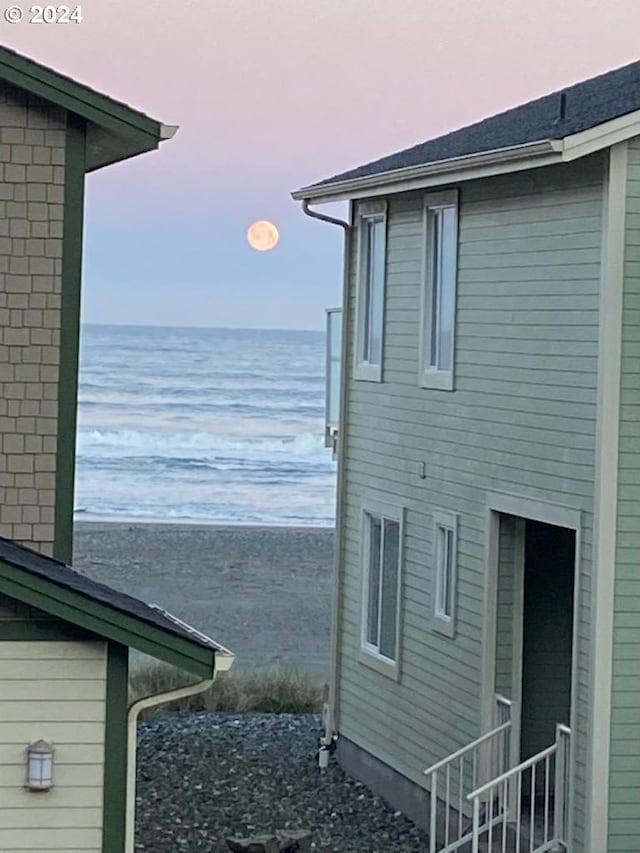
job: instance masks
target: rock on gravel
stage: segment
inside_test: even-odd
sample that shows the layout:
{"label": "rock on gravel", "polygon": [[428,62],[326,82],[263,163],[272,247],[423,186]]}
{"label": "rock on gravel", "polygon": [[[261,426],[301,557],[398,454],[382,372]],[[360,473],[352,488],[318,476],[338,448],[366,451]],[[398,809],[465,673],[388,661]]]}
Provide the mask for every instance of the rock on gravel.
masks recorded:
{"label": "rock on gravel", "polygon": [[321,726],[320,716],[203,713],[169,715],[141,723],[139,730],[136,849],[148,853],[197,853],[228,853],[225,837],[270,833],[282,828],[308,829],[313,832],[314,848],[319,853],[420,853],[428,849],[426,835],[361,784],[345,776],[334,758],[327,770],[318,769],[317,756]]}

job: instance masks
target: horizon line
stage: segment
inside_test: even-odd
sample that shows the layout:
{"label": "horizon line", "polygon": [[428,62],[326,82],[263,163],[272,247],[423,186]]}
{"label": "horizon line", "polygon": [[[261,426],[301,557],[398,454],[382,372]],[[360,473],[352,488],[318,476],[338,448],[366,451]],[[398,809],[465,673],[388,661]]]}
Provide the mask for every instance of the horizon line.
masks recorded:
{"label": "horizon line", "polygon": [[129,322],[115,323],[108,323],[92,321],[81,321],[81,327],[88,326],[110,327],[172,329],[228,330],[233,331],[256,331],[293,332],[325,332],[325,328],[278,328],[274,327],[270,328],[243,326],[210,326],[193,324],[192,325],[150,323],[133,323]]}

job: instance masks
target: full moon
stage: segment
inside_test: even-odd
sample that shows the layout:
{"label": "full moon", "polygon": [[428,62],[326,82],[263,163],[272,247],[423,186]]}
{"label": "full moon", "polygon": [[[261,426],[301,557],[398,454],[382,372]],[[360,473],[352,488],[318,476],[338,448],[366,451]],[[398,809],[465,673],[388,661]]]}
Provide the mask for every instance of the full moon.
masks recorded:
{"label": "full moon", "polygon": [[260,220],[251,224],[247,232],[247,239],[250,246],[256,250],[261,251],[267,251],[273,249],[277,244],[279,240],[279,233],[277,227],[271,222],[267,220]]}

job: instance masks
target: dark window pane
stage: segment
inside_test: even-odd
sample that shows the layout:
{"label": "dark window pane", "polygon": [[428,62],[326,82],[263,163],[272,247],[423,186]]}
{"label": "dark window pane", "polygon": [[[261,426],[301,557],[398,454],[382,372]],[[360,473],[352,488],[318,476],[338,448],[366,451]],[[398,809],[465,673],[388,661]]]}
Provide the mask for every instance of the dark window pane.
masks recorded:
{"label": "dark window pane", "polygon": [[436,601],[436,610],[439,615],[450,618],[452,614],[452,585],[453,563],[453,529],[438,526],[437,531],[437,578]]}
{"label": "dark window pane", "polygon": [[440,309],[438,327],[439,336],[438,351],[438,368],[444,370],[450,370],[452,366],[452,344],[454,324],[454,312],[455,308],[454,299],[456,268],[457,242],[455,223],[455,210],[452,206],[442,210],[442,223],[441,260],[439,289],[440,293],[439,304]]}
{"label": "dark window pane", "polygon": [[366,638],[368,643],[377,646],[379,641],[380,573],[381,543],[381,519],[369,516],[369,556],[368,579],[368,601]]}
{"label": "dark window pane", "polygon": [[445,529],[445,549],[444,572],[444,589],[443,602],[444,604],[443,611],[446,616],[450,618],[452,614],[452,585],[453,563],[453,530],[449,529]]}
{"label": "dark window pane", "polygon": [[381,364],[382,344],[383,297],[384,287],[385,261],[385,219],[377,219],[372,224],[371,234],[372,238],[370,275],[370,288],[371,292],[370,303],[371,308],[368,362],[377,365]]}
{"label": "dark window pane", "polygon": [[430,280],[431,294],[430,317],[430,353],[429,366],[438,368],[438,351],[439,329],[440,301],[441,259],[442,229],[442,218],[440,209],[435,209],[430,216]]}
{"label": "dark window pane", "polygon": [[362,344],[362,361],[369,361],[371,322],[371,283],[373,224],[371,219],[365,219],[364,224],[362,254],[364,265],[364,277],[362,283],[363,290],[362,294],[363,304],[362,308],[363,326],[362,331],[363,335]]}
{"label": "dark window pane", "polygon": [[452,370],[452,346],[455,318],[455,300],[454,296],[456,275],[457,249],[456,210],[453,206],[432,209],[428,215],[428,252],[429,264],[428,268],[429,304],[428,328],[429,351],[428,356],[428,367],[440,370]]}

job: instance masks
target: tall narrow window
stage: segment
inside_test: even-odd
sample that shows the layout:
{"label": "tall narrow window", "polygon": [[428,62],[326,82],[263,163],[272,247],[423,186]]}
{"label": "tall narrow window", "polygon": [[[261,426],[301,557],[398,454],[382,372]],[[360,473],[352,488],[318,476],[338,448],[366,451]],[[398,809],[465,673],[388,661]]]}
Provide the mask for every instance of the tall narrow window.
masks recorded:
{"label": "tall narrow window", "polygon": [[381,375],[383,335],[384,293],[386,257],[386,208],[384,203],[366,204],[360,211],[360,237],[358,267],[359,271],[358,292],[358,326],[356,378],[380,381]]}
{"label": "tall narrow window", "polygon": [[421,370],[422,384],[426,387],[435,387],[449,390],[453,389],[454,347],[458,240],[457,235],[457,197],[454,192],[425,197],[425,287],[423,303],[422,358]]}
{"label": "tall narrow window", "polygon": [[365,540],[363,649],[391,663],[397,662],[398,654],[398,608],[400,584],[400,524],[399,520],[372,513],[365,513]]}
{"label": "tall narrow window", "polygon": [[433,612],[435,619],[435,628],[453,637],[455,612],[455,592],[457,549],[457,519],[455,515],[447,513],[436,513],[434,527],[434,568],[433,591]]}

